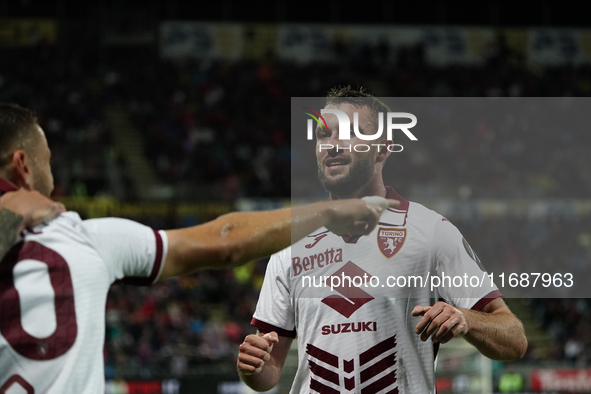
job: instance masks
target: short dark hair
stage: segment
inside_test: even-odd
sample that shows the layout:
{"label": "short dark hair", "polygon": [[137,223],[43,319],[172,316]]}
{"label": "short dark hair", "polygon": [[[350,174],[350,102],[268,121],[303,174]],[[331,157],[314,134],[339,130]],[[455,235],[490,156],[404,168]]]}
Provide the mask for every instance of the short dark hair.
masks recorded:
{"label": "short dark hair", "polygon": [[326,105],[335,105],[347,103],[361,107],[368,107],[376,112],[389,112],[390,110],[387,105],[361,87],[358,89],[354,89],[349,85],[344,87],[340,86],[332,88],[327,94]]}
{"label": "short dark hair", "polygon": [[15,149],[25,149],[32,135],[33,126],[37,123],[37,118],[34,112],[17,104],[0,102],[0,153],[3,159],[6,154],[10,153],[9,151]]}
{"label": "short dark hair", "polygon": [[326,105],[352,104],[360,108],[363,107],[368,107],[373,112],[375,119],[373,122],[377,129],[378,122],[377,124],[378,113],[382,112],[385,114],[390,111],[387,105],[371,94],[365,91],[364,87],[359,87],[358,89],[354,89],[349,85],[342,87],[343,86],[333,87],[327,94],[326,101]]}

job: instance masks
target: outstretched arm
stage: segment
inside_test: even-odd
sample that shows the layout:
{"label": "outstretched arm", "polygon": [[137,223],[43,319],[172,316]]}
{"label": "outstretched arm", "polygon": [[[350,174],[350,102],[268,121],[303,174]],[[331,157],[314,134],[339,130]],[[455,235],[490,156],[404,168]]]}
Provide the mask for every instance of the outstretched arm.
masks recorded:
{"label": "outstretched arm", "polygon": [[338,235],[350,234],[361,235],[369,234],[377,224],[380,216],[386,206],[395,207],[400,203],[394,200],[384,200],[384,205],[380,206],[358,199],[348,199],[315,203],[295,208],[261,212],[242,212],[227,214],[205,224],[183,229],[167,231],[168,243],[168,253],[159,279],[188,274],[202,268],[226,268],[240,265],[257,258],[268,256],[287,247],[317,229],[324,226]]}
{"label": "outstretched arm", "polygon": [[421,340],[426,341],[431,335],[433,342],[446,343],[455,336],[463,335],[466,340],[473,345],[484,355],[492,359],[507,361],[520,359],[527,349],[527,341],[522,323],[509,309],[502,298],[496,298],[485,306],[480,312],[466,309],[456,308],[443,302],[439,302],[432,306],[416,306],[412,312],[412,316],[423,316],[415,329],[415,333],[420,335]]}
{"label": "outstretched arm", "polygon": [[4,257],[13,244],[20,231],[26,228],[35,226],[49,219],[62,212],[66,212],[64,206],[49,199],[38,192],[22,189],[12,192],[8,192],[0,197],[0,261]]}

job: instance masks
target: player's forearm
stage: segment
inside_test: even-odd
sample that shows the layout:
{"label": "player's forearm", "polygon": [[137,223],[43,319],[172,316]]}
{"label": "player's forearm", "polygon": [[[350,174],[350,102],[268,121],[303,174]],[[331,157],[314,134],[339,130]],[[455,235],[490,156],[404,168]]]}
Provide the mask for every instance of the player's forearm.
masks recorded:
{"label": "player's forearm", "polygon": [[[274,211],[264,212],[232,213],[216,219],[216,230],[219,230],[219,236],[216,242],[223,246],[224,254],[221,261],[223,266],[237,266],[252,260],[270,255],[289,246],[292,242],[292,213],[290,209],[283,209]],[[294,242],[302,237],[293,236]],[[314,227],[308,231],[314,231]]]}
{"label": "player's forearm", "polygon": [[477,348],[482,354],[492,359],[499,360],[508,361],[520,359],[524,354],[527,348],[527,341],[522,323],[514,314],[509,311],[501,311],[494,313],[487,313],[469,310],[462,310],[466,319],[469,328],[464,337],[467,341]]}
{"label": "player's forearm", "polygon": [[240,212],[224,215],[206,224],[184,229],[168,231],[170,260],[174,261],[173,266],[166,263],[162,277],[182,275],[203,268],[226,268],[240,265],[258,258],[265,257],[285,248],[315,230],[329,223],[333,217],[330,205],[326,201],[297,208],[260,212]]}
{"label": "player's forearm", "polygon": [[[352,229],[352,223],[368,219],[370,215],[375,214],[375,221],[373,225],[366,224],[365,230],[371,231],[381,213],[378,206],[369,209],[369,203],[359,200],[352,199],[339,201],[350,205],[341,204],[331,201],[320,202],[290,209],[263,212],[237,213],[226,215],[216,219],[218,228],[221,226],[222,237],[221,242],[228,242],[229,250],[233,251],[230,261],[230,266],[240,265],[257,258],[268,256],[293,244],[321,227],[329,227],[333,231],[340,231],[345,228]],[[352,202],[358,205],[348,204]]]}
{"label": "player's forearm", "polygon": [[233,220],[224,225],[228,232],[228,237],[233,241],[235,254],[230,265],[239,265],[257,258],[268,256],[287,247],[306,236],[311,232],[330,223],[334,215],[329,202],[318,203],[295,208],[265,212],[243,213],[238,213],[231,215]]}
{"label": "player's forearm", "polygon": [[291,240],[290,244],[299,240],[305,237],[315,230],[333,223],[334,220],[339,216],[338,212],[339,208],[335,206],[329,201],[324,201],[291,209]]}
{"label": "player's forearm", "polygon": [[258,392],[262,392],[270,390],[277,385],[282,371],[275,366],[270,364],[271,363],[266,363],[262,368],[259,373],[247,375],[240,371],[239,372],[240,377],[243,382],[252,389]]}
{"label": "player's forearm", "polygon": [[24,219],[22,215],[17,214],[10,210],[5,208],[0,208],[0,260],[3,259],[12,246],[17,236],[21,229]]}

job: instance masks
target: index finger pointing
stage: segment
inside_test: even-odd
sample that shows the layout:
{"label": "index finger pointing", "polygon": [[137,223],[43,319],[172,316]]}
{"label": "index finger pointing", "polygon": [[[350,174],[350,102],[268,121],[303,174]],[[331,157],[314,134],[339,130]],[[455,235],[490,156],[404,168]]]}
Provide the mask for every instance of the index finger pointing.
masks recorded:
{"label": "index finger pointing", "polygon": [[388,199],[388,208],[398,208],[400,206],[401,202],[397,200],[392,199]]}
{"label": "index finger pointing", "polygon": [[376,205],[382,208],[382,209],[386,209],[388,206],[388,200],[382,197],[378,196],[366,196],[361,199],[371,204]]}

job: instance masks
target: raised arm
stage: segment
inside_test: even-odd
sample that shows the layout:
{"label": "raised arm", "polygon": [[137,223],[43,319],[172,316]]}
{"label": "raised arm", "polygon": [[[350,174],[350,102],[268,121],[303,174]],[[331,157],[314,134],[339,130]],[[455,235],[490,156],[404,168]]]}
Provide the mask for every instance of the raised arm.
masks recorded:
{"label": "raised arm", "polygon": [[[287,247],[320,227],[325,227],[337,234],[349,234],[362,235],[369,234],[376,225],[385,206],[380,206],[358,199],[326,201],[295,208],[261,212],[242,212],[227,214],[205,224],[188,228],[167,231],[168,241],[168,253],[159,279],[182,275],[204,268],[226,268],[240,265],[257,258],[268,256]],[[396,207],[400,202],[388,199],[387,206]]]}

